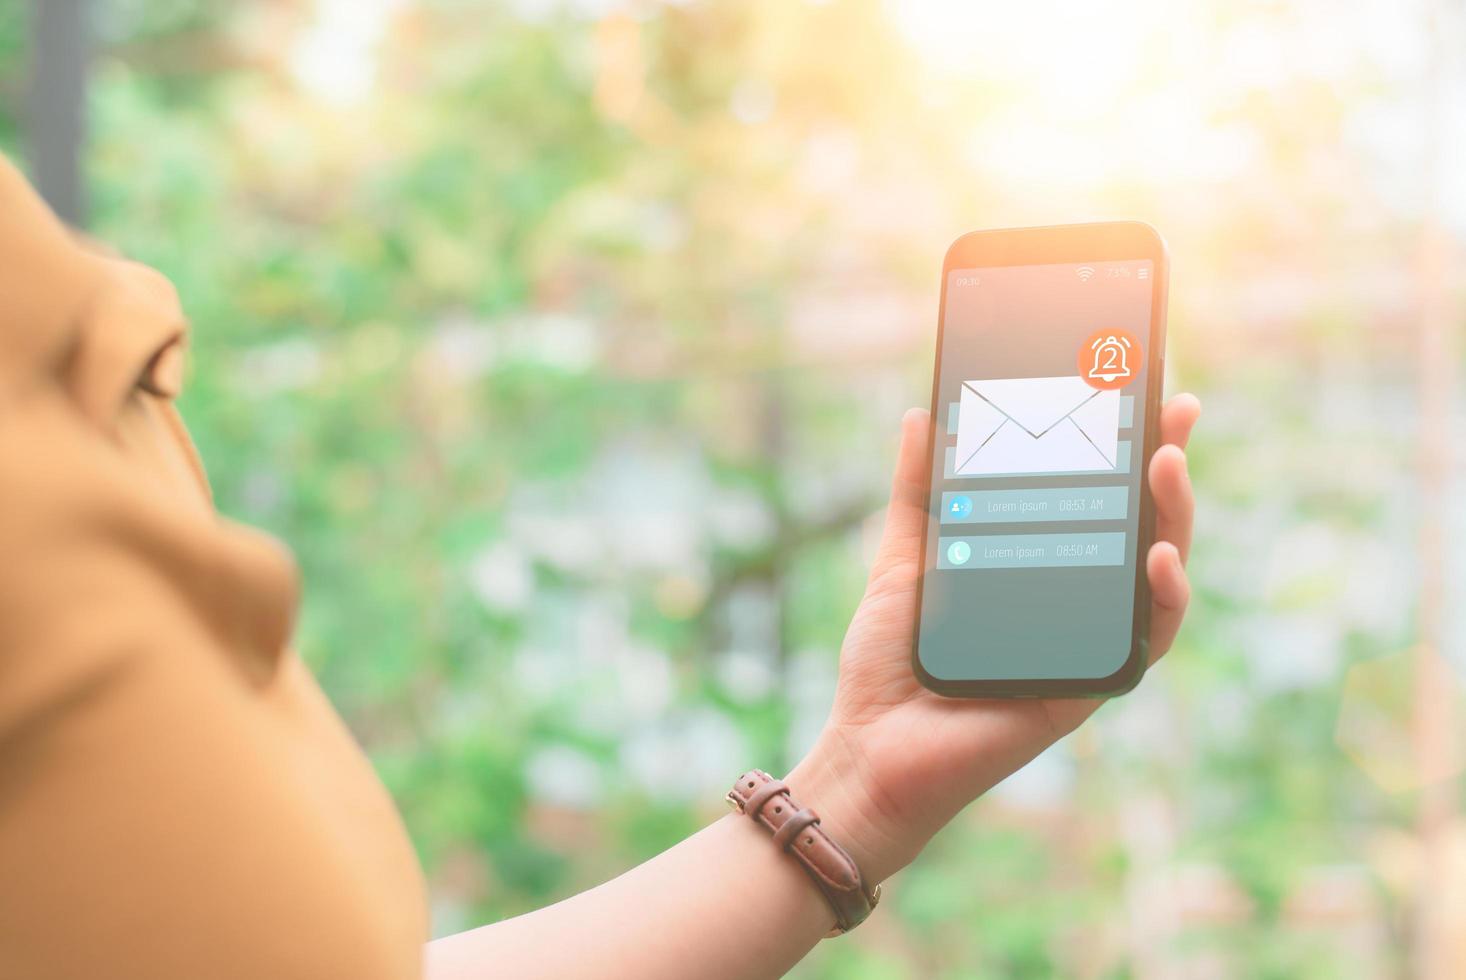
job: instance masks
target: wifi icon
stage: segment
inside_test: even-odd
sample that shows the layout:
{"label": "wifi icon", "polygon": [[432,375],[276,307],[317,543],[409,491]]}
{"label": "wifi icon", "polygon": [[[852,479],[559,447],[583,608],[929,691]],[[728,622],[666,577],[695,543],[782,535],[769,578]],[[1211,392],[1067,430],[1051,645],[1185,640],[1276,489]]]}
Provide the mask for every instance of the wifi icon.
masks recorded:
{"label": "wifi icon", "polygon": [[1081,281],[1088,282],[1094,276],[1095,272],[1094,268],[1089,266],[1081,266],[1076,269],[1076,274]]}

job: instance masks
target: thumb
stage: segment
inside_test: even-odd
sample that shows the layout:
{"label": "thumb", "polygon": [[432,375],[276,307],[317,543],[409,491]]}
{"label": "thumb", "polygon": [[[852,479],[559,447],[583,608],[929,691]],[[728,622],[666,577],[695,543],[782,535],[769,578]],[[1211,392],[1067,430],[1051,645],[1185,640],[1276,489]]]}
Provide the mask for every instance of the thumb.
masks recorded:
{"label": "thumb", "polygon": [[894,572],[914,574],[920,551],[921,536],[925,531],[928,517],[927,505],[929,414],[926,410],[913,408],[906,412],[901,421],[901,436],[883,535],[871,572],[872,581]]}

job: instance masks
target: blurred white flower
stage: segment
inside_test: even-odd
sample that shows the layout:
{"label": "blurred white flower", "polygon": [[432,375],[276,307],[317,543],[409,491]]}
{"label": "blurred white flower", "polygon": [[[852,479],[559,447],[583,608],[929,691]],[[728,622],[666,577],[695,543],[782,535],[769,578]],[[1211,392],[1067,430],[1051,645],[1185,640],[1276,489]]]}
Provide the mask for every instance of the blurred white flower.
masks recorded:
{"label": "blurred white flower", "polygon": [[552,745],[533,750],[525,762],[523,770],[530,794],[536,801],[558,806],[586,810],[594,809],[603,795],[603,779],[601,770],[595,760],[580,750],[564,745]]}
{"label": "blurred white flower", "polygon": [[466,315],[454,315],[444,319],[433,332],[428,350],[433,359],[434,374],[447,380],[462,382],[472,380],[491,370],[496,362],[500,347],[497,336],[488,324]]}
{"label": "blurred white flower", "polygon": [[605,562],[605,542],[600,523],[574,493],[569,493],[563,488],[552,488],[537,484],[523,486],[516,493],[508,509],[509,535],[519,548],[563,572],[574,572],[588,576]]}
{"label": "blurred white flower", "polygon": [[771,87],[762,81],[749,79],[740,82],[735,86],[730,99],[729,108],[735,119],[747,125],[754,125],[768,120],[772,115],[775,105],[775,95]]}
{"label": "blurred white flower", "polygon": [[527,313],[504,321],[497,326],[504,334],[504,352],[507,357],[524,362],[542,365],[573,373],[583,372],[595,364],[600,352],[598,329],[593,320],[580,316],[566,313],[541,311]]}
{"label": "blurred white flower", "polygon": [[237,368],[230,374],[236,382],[258,396],[310,387],[318,381],[323,371],[323,358],[318,344],[304,338],[294,337],[250,348],[239,356]]}
{"label": "blurred white flower", "polygon": [[754,549],[767,544],[774,532],[774,518],[764,500],[754,492],[744,489],[721,489],[712,494],[706,516],[706,526],[711,537],[720,544],[745,549]]}
{"label": "blurred white flower", "polygon": [[715,799],[725,791],[729,781],[748,765],[749,749],[746,739],[728,717],[710,706],[673,713],[631,733],[621,746],[621,767],[650,797],[671,802]]}
{"label": "blurred white flower", "polygon": [[733,649],[717,655],[715,662],[715,674],[721,687],[731,698],[741,703],[748,703],[767,697],[774,688],[777,677],[769,650]]}
{"label": "blurred white flower", "polygon": [[708,476],[699,453],[692,447],[663,447],[644,439],[629,438],[607,445],[587,475],[585,485],[594,491],[586,493],[589,508],[596,513],[611,554],[608,558],[623,568],[697,573],[704,562],[702,535],[704,503],[710,493]]}
{"label": "blurred white flower", "polygon": [[1027,765],[994,787],[989,795],[1011,806],[1034,810],[1054,810],[1066,803],[1072,794],[1075,780],[1075,766],[1068,738],[1049,747]]}
{"label": "blurred white flower", "polygon": [[1250,667],[1250,676],[1261,691],[1271,693],[1308,688],[1334,680],[1341,669],[1343,653],[1342,629],[1329,610],[1312,613],[1262,615],[1241,619],[1237,628],[1242,648]]}
{"label": "blurred white flower", "polygon": [[359,104],[370,95],[377,76],[379,49],[394,14],[405,0],[316,0],[313,24],[299,38],[290,56],[291,71],[302,88],[326,103],[343,107]]}
{"label": "blurred white flower", "polygon": [[829,648],[811,647],[797,652],[791,659],[785,682],[785,694],[791,709],[791,718],[786,747],[791,758],[800,758],[814,745],[828,717],[833,702],[838,663],[838,652]]}
{"label": "blurred white flower", "polygon": [[518,612],[526,607],[533,593],[535,583],[533,570],[522,551],[508,543],[498,543],[480,552],[473,558],[468,570],[470,585],[474,593],[486,607],[499,612]]}

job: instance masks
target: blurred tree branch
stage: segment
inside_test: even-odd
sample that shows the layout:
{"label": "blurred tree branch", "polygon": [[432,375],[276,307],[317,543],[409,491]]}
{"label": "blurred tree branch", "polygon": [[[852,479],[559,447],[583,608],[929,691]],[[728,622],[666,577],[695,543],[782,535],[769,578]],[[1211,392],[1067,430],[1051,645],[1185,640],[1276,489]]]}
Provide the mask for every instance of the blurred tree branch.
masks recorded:
{"label": "blurred tree branch", "polygon": [[145,68],[149,76],[172,77],[215,74],[239,70],[276,72],[280,61],[247,49],[224,31],[200,28],[185,32],[125,40],[106,46],[105,53],[108,57]]}

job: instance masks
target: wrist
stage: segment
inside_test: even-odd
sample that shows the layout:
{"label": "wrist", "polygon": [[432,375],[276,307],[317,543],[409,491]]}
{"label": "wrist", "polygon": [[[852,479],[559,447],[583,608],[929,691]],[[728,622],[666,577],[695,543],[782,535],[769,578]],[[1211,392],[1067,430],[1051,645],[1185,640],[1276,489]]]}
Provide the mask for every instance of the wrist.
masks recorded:
{"label": "wrist", "polygon": [[821,827],[852,856],[869,888],[879,884],[912,860],[920,848],[920,842],[907,839],[882,806],[867,778],[860,757],[837,732],[826,730],[809,753],[790,772],[784,779],[801,801],[819,814]]}

